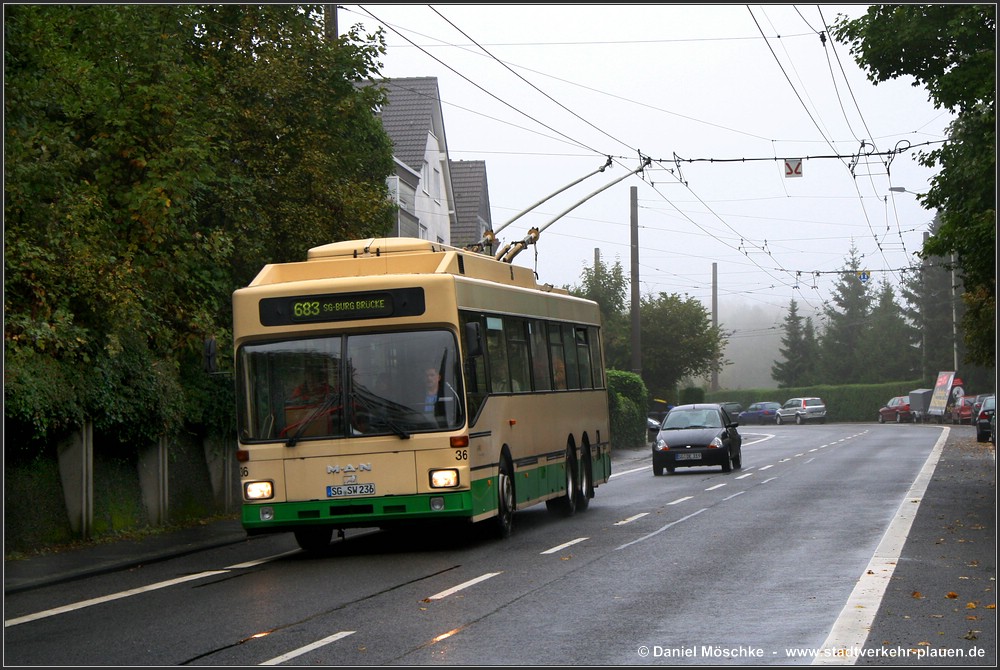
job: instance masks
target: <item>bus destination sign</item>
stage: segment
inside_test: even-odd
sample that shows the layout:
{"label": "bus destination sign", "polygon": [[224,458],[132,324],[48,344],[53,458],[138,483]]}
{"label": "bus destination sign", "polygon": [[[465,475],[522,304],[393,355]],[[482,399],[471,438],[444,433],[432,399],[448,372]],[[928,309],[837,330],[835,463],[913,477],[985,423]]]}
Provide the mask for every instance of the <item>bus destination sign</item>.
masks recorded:
{"label": "bus destination sign", "polygon": [[382,291],[361,292],[270,298],[260,300],[260,322],[267,326],[288,325],[298,323],[323,322],[420,315],[424,312],[424,299],[423,290],[419,288],[407,288]]}

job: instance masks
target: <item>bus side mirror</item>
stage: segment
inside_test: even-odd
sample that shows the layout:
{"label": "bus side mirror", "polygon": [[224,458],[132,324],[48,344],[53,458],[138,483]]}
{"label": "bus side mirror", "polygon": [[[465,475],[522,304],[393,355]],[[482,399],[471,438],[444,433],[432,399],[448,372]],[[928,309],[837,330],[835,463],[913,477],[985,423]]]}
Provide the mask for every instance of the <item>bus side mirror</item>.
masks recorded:
{"label": "bus side mirror", "polygon": [[483,355],[482,337],[481,339],[480,323],[476,322],[469,322],[465,324],[465,353],[467,357],[472,358]]}

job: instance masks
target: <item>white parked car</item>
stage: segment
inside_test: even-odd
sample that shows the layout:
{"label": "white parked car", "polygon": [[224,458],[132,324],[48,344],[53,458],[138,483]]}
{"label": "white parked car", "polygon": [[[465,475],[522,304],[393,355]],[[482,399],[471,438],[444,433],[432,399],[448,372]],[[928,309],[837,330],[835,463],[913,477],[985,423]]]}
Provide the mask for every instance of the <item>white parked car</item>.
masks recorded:
{"label": "white parked car", "polygon": [[787,400],[777,412],[776,421],[778,425],[793,422],[800,425],[809,422],[825,423],[826,413],[826,407],[824,401],[817,397],[796,397]]}

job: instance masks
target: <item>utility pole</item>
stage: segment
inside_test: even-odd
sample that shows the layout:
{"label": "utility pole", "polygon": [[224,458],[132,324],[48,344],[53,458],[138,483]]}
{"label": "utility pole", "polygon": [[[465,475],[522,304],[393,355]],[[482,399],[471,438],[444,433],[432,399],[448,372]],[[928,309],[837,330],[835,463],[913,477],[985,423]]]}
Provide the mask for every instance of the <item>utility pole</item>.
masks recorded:
{"label": "utility pole", "polygon": [[[717,263],[713,261],[712,266],[712,319],[713,329],[717,331],[718,325],[718,295],[717,272]],[[719,390],[719,377],[717,369],[713,369],[711,379],[710,390],[714,392]]]}
{"label": "utility pole", "polygon": [[324,4],[324,36],[327,41],[335,41],[339,35],[337,16],[337,4]]}
{"label": "utility pole", "polygon": [[638,263],[639,257],[637,187],[633,186],[630,190],[631,250],[631,353],[632,372],[641,376],[642,368],[640,333],[640,321],[639,278]]}

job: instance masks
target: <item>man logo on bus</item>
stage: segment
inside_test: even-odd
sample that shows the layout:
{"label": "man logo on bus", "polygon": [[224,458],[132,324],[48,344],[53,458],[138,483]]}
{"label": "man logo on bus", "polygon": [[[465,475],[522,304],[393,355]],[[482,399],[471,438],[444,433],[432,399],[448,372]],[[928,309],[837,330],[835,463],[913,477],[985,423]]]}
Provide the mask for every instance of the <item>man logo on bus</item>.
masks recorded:
{"label": "man logo on bus", "polygon": [[327,466],[327,474],[348,473],[363,472],[361,471],[372,472],[372,467],[370,463],[362,463],[356,466],[351,464],[342,467],[339,465]]}

